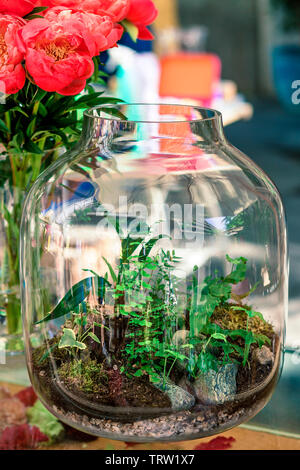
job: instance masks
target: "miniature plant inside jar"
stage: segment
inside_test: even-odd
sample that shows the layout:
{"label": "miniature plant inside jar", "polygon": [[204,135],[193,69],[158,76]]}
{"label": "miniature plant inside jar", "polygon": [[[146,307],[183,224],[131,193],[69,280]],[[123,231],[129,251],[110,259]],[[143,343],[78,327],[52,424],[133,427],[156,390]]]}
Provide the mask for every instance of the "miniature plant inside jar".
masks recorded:
{"label": "miniature plant inside jar", "polygon": [[[240,295],[236,294],[233,287],[246,280],[247,261],[244,257],[233,259],[227,256],[227,261],[232,264],[231,273],[226,276],[208,276],[199,284],[197,276],[199,267],[195,266],[191,279],[187,278],[187,290],[182,290],[182,281],[176,275],[176,266],[181,262],[174,251],[157,250],[157,242],[165,236],[151,237],[148,227],[135,236],[123,236],[118,219],[115,226],[121,240],[121,250],[120,261],[115,268],[104,258],[108,270],[103,278],[93,271],[84,269],[92,275],[76,284],[47,316],[39,324],[65,317],[65,322],[60,333],[34,352],[35,368],[46,370],[51,375],[51,358],[56,362],[58,378],[65,389],[105,406],[170,409],[177,410],[192,409],[196,403],[222,403],[266,378],[270,372],[274,359],[273,345],[276,336],[272,326],[265,321],[262,314],[243,302],[256,289],[257,285]],[[223,388],[217,392],[212,385],[213,381],[222,382]],[[264,356],[264,361],[259,361],[259,355]]]}

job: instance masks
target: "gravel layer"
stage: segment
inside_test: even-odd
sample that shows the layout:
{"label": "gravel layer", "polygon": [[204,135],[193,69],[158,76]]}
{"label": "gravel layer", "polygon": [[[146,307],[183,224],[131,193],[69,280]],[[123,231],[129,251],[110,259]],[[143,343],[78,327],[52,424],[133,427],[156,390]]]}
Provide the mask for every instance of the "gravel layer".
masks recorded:
{"label": "gravel layer", "polygon": [[220,432],[224,429],[227,429],[235,426],[246,419],[245,415],[251,416],[256,412],[252,409],[241,408],[231,414],[222,409],[217,413],[210,411],[198,413],[187,411],[182,412],[171,415],[125,423],[108,419],[102,419],[89,417],[85,415],[78,414],[72,411],[67,412],[54,406],[53,411],[66,422],[79,429],[84,429],[90,433],[105,437],[111,437],[115,439],[138,441],[165,440],[182,440],[188,438],[195,438]]}

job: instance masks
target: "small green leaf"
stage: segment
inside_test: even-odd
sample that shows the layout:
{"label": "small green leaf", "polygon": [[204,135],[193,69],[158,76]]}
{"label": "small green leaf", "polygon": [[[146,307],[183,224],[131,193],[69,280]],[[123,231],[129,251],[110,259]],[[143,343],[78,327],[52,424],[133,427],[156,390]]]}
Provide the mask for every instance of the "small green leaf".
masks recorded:
{"label": "small green leaf", "polygon": [[256,311],[251,310],[247,312],[250,318],[257,317],[262,321],[265,323],[266,323],[266,322],[263,316],[260,312],[256,312]]}
{"label": "small green leaf", "polygon": [[228,254],[226,257],[227,261],[236,266],[236,269],[231,272],[232,273],[227,276],[226,275],[225,281],[233,284],[237,284],[245,279],[246,272],[247,266],[247,259],[243,257],[235,258],[236,259],[231,258]]}
{"label": "small green leaf", "polygon": [[225,335],[220,333],[215,333],[211,335],[211,337],[218,340],[223,340],[221,341],[227,342],[227,339]]}
{"label": "small green leaf", "polygon": [[112,278],[115,283],[117,282],[117,276],[114,271],[114,270],[111,265],[106,258],[102,256],[102,258],[105,262],[108,267],[108,268],[110,272],[110,274]]}
{"label": "small green leaf", "polygon": [[142,286],[147,289],[151,289],[152,287],[152,286],[144,281],[142,281]]}
{"label": "small green leaf", "polygon": [[118,109],[111,107],[109,107],[101,106],[101,111],[107,114],[117,118],[123,121],[128,121],[127,117],[120,111]]}
{"label": "small green leaf", "polygon": [[194,349],[194,346],[191,344],[185,344],[181,346],[180,347],[180,348],[189,349]]}
{"label": "small green leaf", "polygon": [[75,333],[72,329],[64,328],[63,331],[63,335],[60,340],[58,347],[59,349],[66,348],[70,347],[71,348],[75,347],[81,350],[85,350],[87,346],[83,343],[77,341]]}
{"label": "small green leaf", "polygon": [[124,28],[124,29],[129,35],[131,39],[135,42],[137,41],[138,37],[139,31],[138,27],[129,21],[125,19],[121,23]]}
{"label": "small green leaf", "polygon": [[43,319],[37,322],[36,324],[56,319],[61,317],[73,311],[85,300],[89,293],[92,287],[92,283],[93,277],[89,277],[79,282],[72,287],[63,298],[51,312]]}
{"label": "small green leaf", "polygon": [[6,125],[4,121],[1,119],[0,120],[0,130],[4,131],[5,132],[9,132],[9,130]]}
{"label": "small green leaf", "polygon": [[100,323],[96,322],[92,323],[95,325],[93,326],[99,326],[97,327],[103,328],[109,331],[110,331],[110,328]]}
{"label": "small green leaf", "polygon": [[87,335],[90,337],[96,342],[99,344],[101,344],[100,340],[99,339],[94,333],[91,332]]}
{"label": "small green leaf", "polygon": [[140,369],[134,373],[134,375],[135,377],[139,377],[143,375],[143,371]]}

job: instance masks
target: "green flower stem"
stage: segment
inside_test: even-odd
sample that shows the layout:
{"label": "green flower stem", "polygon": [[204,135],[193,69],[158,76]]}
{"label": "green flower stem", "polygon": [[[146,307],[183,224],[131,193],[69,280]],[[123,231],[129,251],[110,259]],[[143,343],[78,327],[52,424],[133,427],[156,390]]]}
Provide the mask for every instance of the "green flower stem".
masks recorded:
{"label": "green flower stem", "polygon": [[166,356],[164,362],[163,377],[163,390],[165,389],[166,381],[166,370],[167,362],[167,358]]}
{"label": "green flower stem", "polygon": [[175,358],[170,368],[166,378],[167,379],[169,378],[172,370],[177,360],[177,358]]}
{"label": "green flower stem", "polygon": [[11,132],[11,118],[10,113],[11,112],[7,111],[4,116],[5,116],[5,123],[8,130],[7,136],[7,140],[9,143]]}
{"label": "green flower stem", "polygon": [[21,333],[22,331],[21,310],[21,306],[20,299],[19,299],[14,295],[16,294],[9,294],[6,306],[7,324],[7,326],[8,334],[12,335]]}
{"label": "green flower stem", "polygon": [[[23,203],[26,193],[27,188],[30,183],[30,179],[34,180],[39,174],[41,166],[42,155],[29,155],[23,158],[23,161],[19,162],[16,156],[9,153],[9,157],[12,174],[12,190],[13,206],[10,212],[2,201],[1,213],[4,220],[4,231],[6,239],[5,248],[5,259],[7,259],[7,284],[9,292],[5,304],[7,328],[7,334],[12,335],[18,334],[22,331],[21,310],[21,305],[19,295],[17,291],[20,282],[19,275],[19,248],[20,222]],[[29,172],[30,168],[32,171],[32,175],[28,177]]]}
{"label": "green flower stem", "polygon": [[14,207],[11,219],[7,220],[6,233],[6,249],[8,264],[8,288],[10,292],[7,297],[7,302],[5,307],[6,311],[7,327],[8,334],[18,334],[21,330],[21,312],[20,299],[15,291],[19,285],[19,252],[18,248],[19,234],[19,224],[20,202],[19,199]]}

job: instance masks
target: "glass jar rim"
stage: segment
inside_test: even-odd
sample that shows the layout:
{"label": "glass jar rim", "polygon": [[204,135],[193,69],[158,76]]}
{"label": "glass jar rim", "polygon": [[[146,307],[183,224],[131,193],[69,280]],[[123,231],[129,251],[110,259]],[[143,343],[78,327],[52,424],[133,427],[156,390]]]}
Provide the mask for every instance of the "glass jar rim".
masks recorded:
{"label": "glass jar rim", "polygon": [[[119,103],[95,106],[84,111],[84,116],[91,119],[98,119],[106,121],[114,121],[122,123],[143,124],[168,124],[199,123],[219,121],[222,117],[222,113],[219,111],[212,108],[182,103],[181,104],[175,103],[125,103]],[[117,108],[118,111],[123,106],[138,107],[142,107],[150,109],[150,107],[162,107],[176,109],[182,111],[185,109],[193,110],[198,113],[198,116],[194,118],[185,118],[181,115],[180,119],[158,119],[154,120],[150,119],[149,120],[141,119],[123,119],[120,117],[95,115],[95,112],[102,111],[106,114],[104,109],[113,108]],[[203,115],[199,118],[199,113]],[[167,114],[161,114],[162,117]],[[206,114],[208,116],[202,116]]]}

